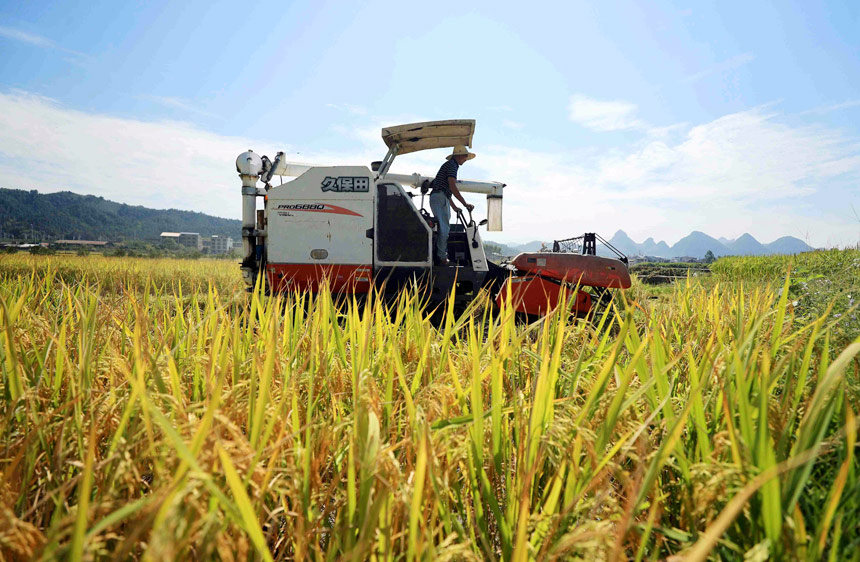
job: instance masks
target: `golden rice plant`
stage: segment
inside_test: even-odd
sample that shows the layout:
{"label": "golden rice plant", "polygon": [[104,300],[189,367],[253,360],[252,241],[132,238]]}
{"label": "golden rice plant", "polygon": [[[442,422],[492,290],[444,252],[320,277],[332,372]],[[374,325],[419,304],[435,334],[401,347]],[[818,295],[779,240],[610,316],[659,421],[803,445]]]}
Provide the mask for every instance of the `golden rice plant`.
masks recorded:
{"label": "golden rice plant", "polygon": [[406,290],[395,298],[339,299],[326,292],[273,295],[243,292],[235,267],[218,261],[0,257],[0,415],[0,554],[3,558],[262,559],[482,560],[605,559],[858,559],[860,518],[856,423],[859,340],[832,350],[833,320],[824,315],[799,325],[787,291],[768,283],[725,279],[706,287],[692,280],[676,287],[671,299],[654,306],[640,287],[587,320],[573,320],[557,311],[531,326],[517,321],[512,309],[495,310],[484,294],[459,318],[448,309],[441,324],[433,324],[418,293]]}

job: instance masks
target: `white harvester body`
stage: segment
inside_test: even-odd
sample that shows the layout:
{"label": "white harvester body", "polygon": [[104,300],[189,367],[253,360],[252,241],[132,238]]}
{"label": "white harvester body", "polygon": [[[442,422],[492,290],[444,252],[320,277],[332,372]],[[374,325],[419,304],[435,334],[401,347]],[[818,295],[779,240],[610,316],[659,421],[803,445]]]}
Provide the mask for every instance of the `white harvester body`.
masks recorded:
{"label": "white harvester body", "polygon": [[[312,166],[285,162],[280,152],[273,163],[249,151],[239,156],[237,166],[243,181],[243,234],[245,253],[242,268],[247,283],[253,286],[259,274],[263,274],[269,290],[317,289],[324,280],[336,292],[367,293],[374,284],[396,289],[404,283],[423,278],[446,294],[455,283],[467,294],[480,288],[489,267],[476,223],[462,219],[452,226],[449,244],[450,266],[433,266],[434,228],[428,214],[414,205],[413,198],[421,195],[408,191],[426,186],[432,178],[418,174],[406,175],[386,174],[396,155],[427,149],[471,144],[474,126],[472,119],[406,125],[383,129],[383,139],[389,148],[386,158],[371,169],[364,166]],[[504,183],[460,181],[460,191],[486,194],[497,215],[494,226],[501,228],[501,199]],[[272,187],[269,182],[273,175],[294,176],[292,180]],[[256,210],[256,201],[261,195],[264,200],[263,210]],[[263,180],[265,188],[256,188],[257,180]]]}

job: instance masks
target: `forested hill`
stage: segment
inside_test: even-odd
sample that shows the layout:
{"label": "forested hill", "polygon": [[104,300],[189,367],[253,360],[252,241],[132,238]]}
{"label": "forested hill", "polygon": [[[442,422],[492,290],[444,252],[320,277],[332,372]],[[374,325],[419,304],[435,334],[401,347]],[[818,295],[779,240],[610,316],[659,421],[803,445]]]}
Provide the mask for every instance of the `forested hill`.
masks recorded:
{"label": "forested hill", "polygon": [[162,231],[195,232],[205,236],[216,234],[237,239],[241,237],[241,221],[215,217],[201,213],[171,209],[159,210],[113,202],[101,197],[64,192],[46,194],[30,191],[0,188],[0,238],[31,238],[31,228],[36,237],[43,240],[64,239],[80,239],[113,241],[139,239],[158,239]]}

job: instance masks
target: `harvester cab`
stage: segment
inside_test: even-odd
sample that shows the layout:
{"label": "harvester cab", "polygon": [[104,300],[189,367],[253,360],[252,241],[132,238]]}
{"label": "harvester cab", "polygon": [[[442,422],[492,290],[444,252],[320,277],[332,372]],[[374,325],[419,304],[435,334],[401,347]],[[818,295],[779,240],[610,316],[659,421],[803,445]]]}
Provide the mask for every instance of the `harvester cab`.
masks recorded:
{"label": "harvester cab", "polygon": [[[249,288],[263,282],[269,292],[315,291],[325,283],[334,293],[365,294],[375,288],[396,294],[409,284],[428,288],[430,305],[444,301],[455,289],[455,309],[463,309],[484,286],[498,291],[497,305],[512,293],[516,309],[532,314],[544,314],[556,301],[562,284],[571,284],[571,271],[555,279],[542,270],[514,265],[502,267],[487,260],[478,227],[485,225],[488,231],[501,231],[504,183],[457,180],[459,191],[487,196],[487,218],[476,224],[472,217],[459,214],[450,231],[447,248],[450,265],[434,265],[433,250],[437,227],[423,205],[431,176],[388,173],[396,156],[424,150],[472,144],[475,120],[448,120],[401,125],[382,129],[382,137],[388,149],[384,158],[370,166],[313,166],[287,162],[282,151],[273,160],[249,150],[238,157],[236,164],[242,183],[243,210],[242,217],[243,258],[240,269]],[[517,285],[512,292],[497,290],[508,277]],[[295,178],[274,186],[269,182],[275,176]],[[623,282],[614,282],[613,288],[625,288]],[[257,210],[257,199],[263,199],[262,209]],[[557,266],[566,267],[563,255]],[[626,276],[626,264],[611,259],[621,265]],[[419,196],[420,206],[413,202]]]}

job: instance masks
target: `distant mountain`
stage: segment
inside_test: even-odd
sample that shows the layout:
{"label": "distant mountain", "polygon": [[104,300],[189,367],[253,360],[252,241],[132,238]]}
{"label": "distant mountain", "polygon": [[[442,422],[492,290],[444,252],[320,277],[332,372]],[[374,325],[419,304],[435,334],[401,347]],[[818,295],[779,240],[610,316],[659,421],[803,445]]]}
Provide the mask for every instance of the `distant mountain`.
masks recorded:
{"label": "distant mountain", "polygon": [[728,249],[731,254],[738,255],[765,255],[769,253],[768,249],[748,233],[744,233],[741,237],[731,242],[724,244]]}
{"label": "distant mountain", "polygon": [[629,255],[637,255],[640,251],[638,246],[623,230],[618,230],[609,241],[609,243],[623,253]]}
{"label": "distant mountain", "polygon": [[657,245],[654,249],[651,255],[658,256],[667,256],[671,254],[671,249],[666,242],[662,241],[657,244]]}
{"label": "distant mountain", "polygon": [[518,252],[535,252],[540,250],[545,245],[551,249],[552,245],[552,242],[532,241],[515,247],[520,251]]}
{"label": "distant mountain", "polygon": [[785,236],[765,245],[765,246],[770,254],[795,254],[813,250],[814,249],[801,240],[794,237]]}
{"label": "distant mountain", "polygon": [[653,254],[653,249],[658,245],[652,237],[648,237],[645,241],[638,245],[639,251],[645,254]]}
{"label": "distant mountain", "polygon": [[5,238],[29,238],[33,235],[45,240],[62,239],[82,239],[114,241],[136,239],[158,239],[163,231],[197,232],[205,236],[216,234],[237,239],[241,237],[241,221],[216,217],[197,212],[174,210],[159,210],[113,202],[100,197],[64,192],[41,194],[34,190],[29,191],[0,188],[0,230]]}
{"label": "distant mountain", "polygon": [[522,252],[518,246],[507,245],[502,243],[485,240],[484,243],[485,249],[489,255],[492,248],[488,248],[494,246],[498,247],[497,257],[512,257]]}
{"label": "distant mountain", "polygon": [[710,250],[715,256],[732,255],[748,255],[793,254],[814,250],[808,245],[795,237],[783,237],[768,244],[762,244],[747,232],[735,239],[720,238],[716,239],[700,231],[695,231],[680,240],[674,245],[670,247],[664,242],[655,243],[652,237],[639,244],[635,243],[626,233],[620,231],[615,234],[610,242],[622,249],[615,241],[624,246],[623,251],[629,255],[646,255],[659,257],[674,258],[687,256],[701,258]]}
{"label": "distant mountain", "polygon": [[663,241],[658,242],[660,243],[655,242],[653,238],[649,237],[643,243],[638,245],[639,253],[643,255],[658,256],[668,256],[670,252],[670,247]]}
{"label": "distant mountain", "polygon": [[670,252],[673,257],[682,257],[686,256],[698,258],[704,257],[709,250],[716,256],[726,255],[731,253],[723,244],[716,239],[700,231],[695,231],[680,240],[672,246]]}
{"label": "distant mountain", "polygon": [[[799,239],[789,236],[780,238],[768,244],[762,244],[751,235],[746,233],[736,239],[720,238],[716,239],[700,231],[695,231],[680,240],[671,247],[664,241],[656,242],[650,237],[641,243],[636,243],[624,231],[618,230],[608,242],[628,256],[644,255],[667,258],[690,257],[703,258],[709,249],[716,256],[739,255],[796,254],[814,249]],[[512,256],[525,251],[538,251],[542,242],[532,242],[523,245],[487,243],[502,246],[501,256]],[[615,255],[598,242],[598,254],[611,257]],[[547,241],[546,246],[551,247],[552,243]]]}

